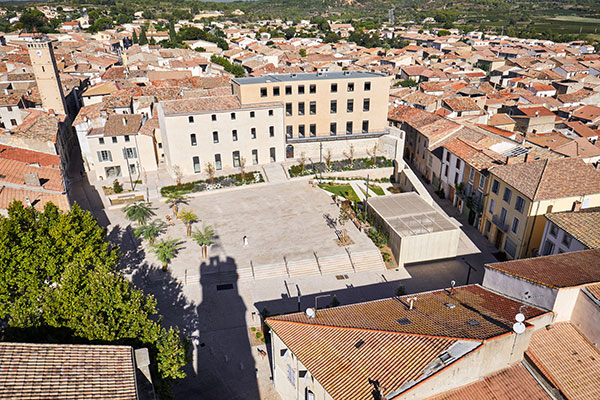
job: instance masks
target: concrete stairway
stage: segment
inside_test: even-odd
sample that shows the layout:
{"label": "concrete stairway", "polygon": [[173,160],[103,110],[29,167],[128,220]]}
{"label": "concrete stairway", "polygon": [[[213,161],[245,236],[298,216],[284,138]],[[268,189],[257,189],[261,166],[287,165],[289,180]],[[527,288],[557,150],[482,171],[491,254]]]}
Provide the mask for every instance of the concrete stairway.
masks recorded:
{"label": "concrete stairway", "polygon": [[379,250],[368,250],[363,252],[351,253],[351,257],[355,268],[357,272],[361,271],[378,270],[385,270],[386,268],[384,261]]}
{"label": "concrete stairway", "polygon": [[320,274],[319,268],[317,263],[314,258],[307,259],[296,261],[288,261],[288,270],[290,276],[299,276],[316,274]]}
{"label": "concrete stairway", "polygon": [[347,254],[341,254],[332,256],[324,257],[319,257],[318,259],[319,265],[323,274],[338,274],[343,273],[354,272],[352,264]]}
{"label": "concrete stairway", "polygon": [[265,164],[262,169],[263,169],[265,181],[272,183],[281,183],[286,182],[289,180],[286,172],[282,164],[274,163],[269,164]]}
{"label": "concrete stairway", "polygon": [[283,277],[287,276],[285,263],[281,262],[283,263],[278,263],[263,265],[254,266],[254,275],[255,279],[263,279],[277,277]]}

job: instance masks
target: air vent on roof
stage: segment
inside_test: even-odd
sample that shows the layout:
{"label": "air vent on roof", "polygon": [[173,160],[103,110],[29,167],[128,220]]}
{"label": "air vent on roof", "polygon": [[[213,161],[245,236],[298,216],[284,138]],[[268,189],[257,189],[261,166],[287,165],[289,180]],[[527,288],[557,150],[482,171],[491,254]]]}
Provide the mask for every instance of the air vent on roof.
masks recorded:
{"label": "air vent on roof", "polygon": [[443,352],[439,357],[442,362],[445,363],[453,357],[447,352]]}
{"label": "air vent on roof", "polygon": [[451,309],[455,308],[457,306],[451,303],[444,303],[445,306]]}
{"label": "air vent on roof", "polygon": [[358,341],[355,345],[355,346],[357,349],[361,347],[364,343],[364,342],[362,339]]}
{"label": "air vent on roof", "polygon": [[474,320],[470,320],[469,319],[468,324],[472,326],[477,326],[481,324],[478,321]]}
{"label": "air vent on roof", "polygon": [[397,322],[401,325],[406,325],[411,323],[411,321],[409,319],[405,318],[400,318],[402,319],[398,319]]}

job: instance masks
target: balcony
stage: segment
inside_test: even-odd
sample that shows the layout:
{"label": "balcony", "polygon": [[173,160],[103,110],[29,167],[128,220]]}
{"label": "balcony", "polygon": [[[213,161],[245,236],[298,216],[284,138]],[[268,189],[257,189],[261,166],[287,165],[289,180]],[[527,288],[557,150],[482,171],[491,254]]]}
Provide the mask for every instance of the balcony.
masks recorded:
{"label": "balcony", "polygon": [[506,233],[508,230],[508,225],[506,224],[505,217],[504,219],[500,218],[501,217],[497,215],[493,215],[492,218],[492,223],[498,227],[501,231]]}

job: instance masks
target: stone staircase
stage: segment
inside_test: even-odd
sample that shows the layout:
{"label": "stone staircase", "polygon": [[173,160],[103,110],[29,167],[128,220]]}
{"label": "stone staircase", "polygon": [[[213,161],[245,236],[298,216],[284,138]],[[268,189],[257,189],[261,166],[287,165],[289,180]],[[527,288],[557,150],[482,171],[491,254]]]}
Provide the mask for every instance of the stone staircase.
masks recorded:
{"label": "stone staircase", "polygon": [[264,265],[254,266],[254,279],[262,279],[287,276],[286,268],[285,263],[277,263]]}
{"label": "stone staircase", "polygon": [[262,167],[264,174],[265,181],[272,183],[283,183],[289,181],[284,165],[277,163],[272,163],[270,164],[266,164]]}
{"label": "stone staircase", "polygon": [[351,260],[347,254],[341,254],[337,255],[325,257],[320,257],[318,258],[320,268],[323,274],[339,274],[351,272],[355,272]]}
{"label": "stone staircase", "polygon": [[379,250],[368,250],[364,251],[355,253],[351,253],[351,257],[354,265],[355,270],[358,272],[362,271],[379,270],[385,270],[386,268],[384,261]]}
{"label": "stone staircase", "polygon": [[320,274],[319,267],[315,258],[306,259],[297,261],[288,261],[288,270],[290,276],[300,276],[316,274]]}

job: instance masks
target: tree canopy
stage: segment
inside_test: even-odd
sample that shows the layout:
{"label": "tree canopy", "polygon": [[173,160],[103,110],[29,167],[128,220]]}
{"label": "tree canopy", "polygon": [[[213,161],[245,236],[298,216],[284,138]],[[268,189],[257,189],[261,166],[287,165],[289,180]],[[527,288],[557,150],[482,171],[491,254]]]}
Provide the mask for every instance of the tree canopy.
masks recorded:
{"label": "tree canopy", "polygon": [[[89,212],[83,210],[75,204],[71,211],[64,213],[51,203],[47,203],[41,212],[16,201],[9,206],[8,217],[0,216],[0,319],[5,319],[9,325],[5,333],[14,330],[31,332],[31,340],[42,341],[79,342],[93,342],[117,344],[126,344],[137,347],[148,347],[153,360],[152,367],[159,390],[166,388],[171,380],[185,376],[182,368],[185,363],[185,350],[177,329],[166,329],[161,325],[154,298],[133,287],[115,268],[119,260],[118,248],[109,244],[106,240],[104,231]],[[55,334],[56,329],[64,333],[59,338]]]}

